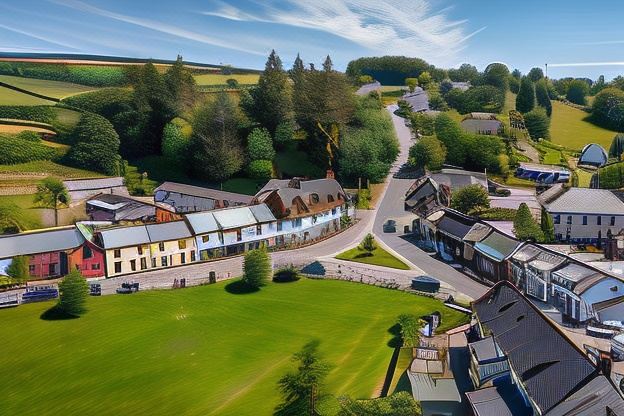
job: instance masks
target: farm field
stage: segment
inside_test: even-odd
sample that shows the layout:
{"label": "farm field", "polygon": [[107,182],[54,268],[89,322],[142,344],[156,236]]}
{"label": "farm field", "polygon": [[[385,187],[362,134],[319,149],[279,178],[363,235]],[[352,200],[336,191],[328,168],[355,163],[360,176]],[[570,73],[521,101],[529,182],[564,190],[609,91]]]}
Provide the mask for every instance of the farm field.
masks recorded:
{"label": "farm field", "polygon": [[236,74],[226,75],[218,73],[213,74],[207,74],[193,75],[198,85],[221,85],[226,84],[227,79],[235,79],[241,84],[256,84],[259,78],[259,74],[255,74],[251,73],[247,74]]}
{"label": "farm field", "polygon": [[97,89],[97,88],[66,82],[28,78],[16,76],[4,75],[0,75],[0,81],[13,86],[50,97],[61,99],[73,95]]}
{"label": "farm field", "polygon": [[45,105],[53,105],[56,103],[53,101],[47,100],[36,97],[16,91],[4,87],[0,87],[0,105],[20,105],[24,106]]}
{"label": "farm field", "polygon": [[17,134],[23,131],[29,131],[41,133],[52,134],[52,135],[57,134],[53,131],[48,129],[36,127],[27,126],[19,125],[4,124],[0,124],[0,134],[4,133],[5,134]]}
{"label": "farm field", "polygon": [[562,146],[579,151],[588,143],[598,143],[606,149],[608,149],[613,138],[618,133],[595,125],[586,120],[588,114],[581,110],[573,108],[557,101],[552,101],[553,110],[550,129],[551,141]]}
{"label": "farm field", "polygon": [[443,330],[464,323],[465,316],[446,308],[438,301],[405,293],[347,282],[304,279],[295,283],[271,284],[254,294],[234,294],[228,292],[226,283],[174,291],[151,291],[129,296],[109,296],[88,299],[89,312],[81,318],[73,320],[47,321],[39,318],[53,303],[24,305],[14,309],[0,311],[4,333],[4,350],[0,358],[0,368],[9,369],[0,373],[0,392],[6,414],[36,415],[69,413],[109,415],[126,414],[243,415],[253,409],[255,415],[271,414],[280,399],[276,383],[281,376],[294,368],[290,356],[312,339],[320,339],[320,351],[333,368],[327,378],[323,391],[336,397],[345,394],[362,398],[370,397],[382,384],[392,352],[390,344],[394,336],[389,331],[400,313],[426,314],[437,310],[442,313]]}

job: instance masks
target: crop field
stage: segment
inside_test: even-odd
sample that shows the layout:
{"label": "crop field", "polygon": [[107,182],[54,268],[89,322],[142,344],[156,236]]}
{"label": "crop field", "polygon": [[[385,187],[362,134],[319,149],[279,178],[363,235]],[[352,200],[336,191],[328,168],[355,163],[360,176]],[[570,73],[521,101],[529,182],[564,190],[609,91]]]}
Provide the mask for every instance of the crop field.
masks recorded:
{"label": "crop field", "polygon": [[43,99],[26,94],[3,87],[0,87],[0,105],[15,105],[24,106],[47,105],[52,105],[56,102]]}
{"label": "crop field", "polygon": [[13,86],[50,97],[61,99],[73,95],[93,90],[96,88],[67,82],[28,78],[6,75],[0,75],[0,81]]}
{"label": "crop field", "polygon": [[36,127],[20,125],[0,124],[0,134],[17,134],[23,131],[30,131],[39,133],[56,134],[54,131],[48,129]]}
{"label": "crop field", "polygon": [[78,319],[50,321],[39,318],[51,306],[50,302],[26,305],[0,312],[3,325],[3,352],[0,356],[0,395],[5,414],[35,415],[48,414],[83,414],[216,415],[271,414],[281,400],[277,386],[279,378],[295,367],[290,357],[309,341],[319,339],[321,353],[332,369],[321,392],[327,401],[345,393],[357,398],[369,398],[381,387],[393,349],[391,345],[395,335],[389,331],[400,313],[424,314],[441,311],[443,330],[464,323],[465,316],[446,308],[439,301],[406,293],[348,282],[304,279],[295,283],[270,284],[256,293],[234,294],[226,282],[183,290],[142,292],[128,296],[116,295],[88,299],[89,313]]}
{"label": "crop field", "polygon": [[255,74],[251,73],[247,74],[237,74],[225,75],[218,73],[211,74],[207,74],[193,75],[198,85],[221,85],[226,84],[228,79],[236,79],[239,84],[256,84],[259,78],[259,74]]}

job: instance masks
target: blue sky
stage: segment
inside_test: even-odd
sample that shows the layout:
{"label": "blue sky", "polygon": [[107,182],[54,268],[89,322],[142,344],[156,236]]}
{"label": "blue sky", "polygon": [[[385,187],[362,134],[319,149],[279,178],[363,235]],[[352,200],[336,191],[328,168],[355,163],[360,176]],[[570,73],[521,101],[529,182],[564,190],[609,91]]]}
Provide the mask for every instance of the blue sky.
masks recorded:
{"label": "blue sky", "polygon": [[490,62],[501,61],[526,73],[531,67],[549,64],[550,77],[604,75],[609,79],[624,72],[624,8],[615,1],[535,0],[512,2],[489,0],[282,0],[278,1],[246,0],[183,0],[169,1],[147,0],[22,0],[0,2],[0,51],[82,53],[172,59],[179,53],[187,60],[216,64],[223,63],[252,68],[262,68],[268,52],[274,47],[288,67],[299,51],[305,62],[320,62],[328,52],[338,68],[344,69],[349,60],[360,56],[392,54],[421,57],[438,66],[451,67],[468,61],[481,69]]}

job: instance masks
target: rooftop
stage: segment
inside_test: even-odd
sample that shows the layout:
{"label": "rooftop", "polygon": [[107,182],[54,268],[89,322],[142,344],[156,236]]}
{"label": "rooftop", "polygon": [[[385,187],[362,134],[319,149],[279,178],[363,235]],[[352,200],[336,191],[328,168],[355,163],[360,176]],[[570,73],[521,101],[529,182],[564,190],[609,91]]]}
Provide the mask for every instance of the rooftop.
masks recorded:
{"label": "rooftop", "polygon": [[66,250],[78,247],[84,242],[84,238],[75,226],[66,227],[40,230],[4,236],[0,236],[0,258],[8,258],[16,256],[52,252]]}
{"label": "rooftop", "polygon": [[165,182],[154,190],[155,193],[159,191],[167,192],[171,192],[203,198],[218,200],[224,200],[233,203],[247,204],[251,203],[253,196],[229,192],[208,188],[172,182]]}
{"label": "rooftop", "polygon": [[485,255],[497,261],[502,261],[511,255],[516,249],[522,243],[514,239],[496,231],[494,231],[487,237],[481,241],[475,243],[475,249]]}
{"label": "rooftop", "polygon": [[547,210],[552,213],[590,214],[615,215],[624,215],[624,204],[612,191],[601,189],[579,188],[570,188],[565,192],[546,204]]}

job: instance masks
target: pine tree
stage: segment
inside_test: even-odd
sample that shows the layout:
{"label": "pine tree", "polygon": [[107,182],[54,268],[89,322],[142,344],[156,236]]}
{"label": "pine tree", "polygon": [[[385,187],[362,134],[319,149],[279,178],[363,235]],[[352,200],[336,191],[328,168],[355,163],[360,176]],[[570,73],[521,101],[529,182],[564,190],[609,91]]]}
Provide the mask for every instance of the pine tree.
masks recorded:
{"label": "pine tree", "polygon": [[517,238],[524,241],[529,240],[539,242],[544,241],[544,234],[532,215],[531,212],[526,203],[521,203],[517,211],[514,220],[514,232]]}
{"label": "pine tree", "polygon": [[547,116],[550,117],[552,113],[552,104],[548,92],[546,81],[545,79],[540,79],[535,85],[535,92],[537,104],[545,109]]}
{"label": "pine tree", "polygon": [[520,88],[518,94],[516,98],[516,110],[524,114],[531,111],[535,105],[535,94],[533,82],[526,76],[521,79]]}
{"label": "pine tree", "polygon": [[245,254],[243,266],[243,275],[242,280],[249,288],[259,288],[267,284],[265,283],[270,279],[272,270],[271,262],[268,253],[263,249],[256,249],[250,251]]}
{"label": "pine tree", "polygon": [[554,223],[552,218],[548,212],[542,207],[541,218],[541,229],[544,235],[544,243],[551,243],[555,241],[554,230]]}

